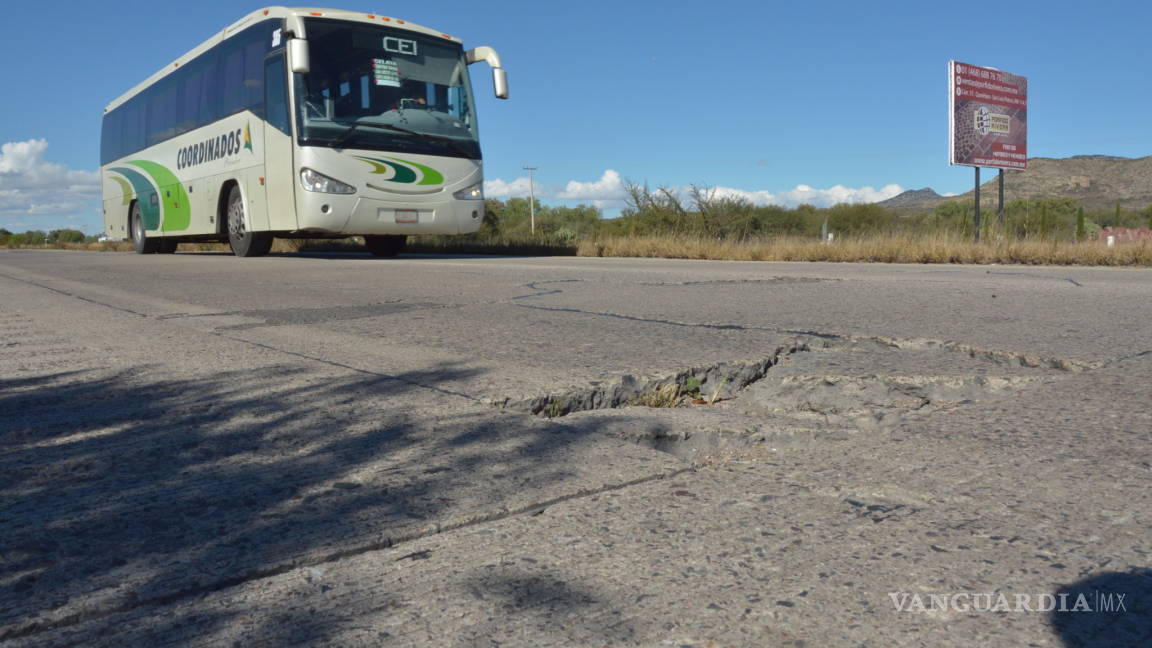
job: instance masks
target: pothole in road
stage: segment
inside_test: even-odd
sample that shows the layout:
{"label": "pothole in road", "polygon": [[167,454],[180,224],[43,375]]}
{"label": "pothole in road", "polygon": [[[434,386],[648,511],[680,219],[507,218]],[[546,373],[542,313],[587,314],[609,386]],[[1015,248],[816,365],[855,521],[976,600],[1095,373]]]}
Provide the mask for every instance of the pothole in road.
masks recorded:
{"label": "pothole in road", "polygon": [[566,423],[591,427],[687,459],[767,445],[843,437],[856,433],[886,430],[926,416],[943,408],[960,407],[1011,393],[1027,385],[1064,372],[1058,365],[1014,362],[1009,354],[970,353],[943,346],[918,346],[907,348],[872,341],[854,342],[823,340],[800,340],[778,347],[765,359],[749,363],[726,363],[687,369],[671,375],[645,377],[625,376],[586,388],[499,403],[503,407],[549,418],[568,417]]}
{"label": "pothole in road", "polygon": [[579,411],[610,409],[647,403],[651,404],[666,398],[668,407],[679,405],[685,397],[697,394],[711,393],[714,401],[729,398],[738,391],[764,378],[771,368],[787,356],[809,348],[804,344],[779,346],[767,359],[751,363],[722,363],[706,367],[688,369],[669,376],[641,377],[626,375],[615,380],[558,394],[551,394],[521,399],[506,399],[495,404],[501,407],[550,418],[562,417]]}

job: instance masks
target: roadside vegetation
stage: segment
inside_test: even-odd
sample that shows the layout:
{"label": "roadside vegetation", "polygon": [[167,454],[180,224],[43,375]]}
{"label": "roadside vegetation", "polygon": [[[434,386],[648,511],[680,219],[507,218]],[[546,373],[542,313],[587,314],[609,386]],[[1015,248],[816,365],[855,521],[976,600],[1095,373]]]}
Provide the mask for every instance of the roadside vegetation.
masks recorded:
{"label": "roadside vegetation", "polygon": [[1152,241],[1123,242],[1111,247],[1098,240],[1098,232],[1107,227],[1152,228],[1152,205],[1143,210],[1086,210],[1074,199],[1019,200],[1006,203],[1003,224],[998,222],[995,208],[984,205],[980,244],[974,241],[972,202],[949,201],[930,211],[906,214],[873,204],[840,204],[828,208],[757,206],[739,198],[724,197],[709,188],[693,187],[684,195],[669,189],[629,184],[627,205],[618,219],[603,219],[593,206],[553,207],[536,204],[535,230],[532,234],[528,199],[488,200],[484,224],[478,234],[462,237],[423,237],[410,243],[412,250],[467,253],[528,253],[760,261],[818,261],[920,263],[984,263],[1108,265],[1152,265]]}
{"label": "roadside vegetation", "polygon": [[[685,193],[633,184],[627,186],[627,204],[619,218],[604,219],[597,206],[546,206],[536,202],[534,229],[528,199],[488,200],[482,228],[474,235],[451,237],[412,237],[408,251],[467,254],[618,256],[761,261],[835,261],[846,262],[1152,265],[1152,240],[1122,241],[1109,248],[1097,234],[1104,228],[1152,229],[1152,205],[1140,211],[1128,209],[1087,210],[1070,197],[1007,202],[1002,224],[993,207],[984,204],[980,243],[974,242],[973,207],[970,201],[948,201],[929,211],[906,214],[873,204],[841,204],[826,208],[758,206],[740,198],[724,196],[709,188],[693,187]],[[133,249],[129,241],[102,241],[75,230],[12,232],[0,229],[0,247],[127,251]],[[273,252],[359,252],[358,240],[277,240]],[[181,244],[181,250],[228,251],[226,244]]]}

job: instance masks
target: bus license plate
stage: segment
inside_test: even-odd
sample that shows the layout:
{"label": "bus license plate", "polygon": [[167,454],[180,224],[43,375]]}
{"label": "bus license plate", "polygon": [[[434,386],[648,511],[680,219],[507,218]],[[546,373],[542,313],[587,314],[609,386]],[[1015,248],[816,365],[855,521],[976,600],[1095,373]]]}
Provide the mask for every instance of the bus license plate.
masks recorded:
{"label": "bus license plate", "polygon": [[395,212],[395,223],[417,223],[419,220],[419,215],[418,210],[405,210],[397,209]]}

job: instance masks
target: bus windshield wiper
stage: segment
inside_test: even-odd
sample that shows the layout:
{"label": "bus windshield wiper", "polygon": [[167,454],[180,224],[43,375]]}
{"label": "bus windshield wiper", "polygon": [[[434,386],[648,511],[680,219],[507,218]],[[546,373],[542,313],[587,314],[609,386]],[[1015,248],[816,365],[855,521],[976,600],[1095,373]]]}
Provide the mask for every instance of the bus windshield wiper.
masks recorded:
{"label": "bus windshield wiper", "polygon": [[344,142],[348,140],[358,127],[365,126],[395,131],[410,134],[416,134],[409,130],[387,124],[372,122],[361,120],[354,120],[352,121],[337,121],[336,123],[349,126],[344,132],[331,143],[334,148],[340,148]]}
{"label": "bus windshield wiper", "polygon": [[452,138],[448,137],[423,133],[394,125],[362,120],[356,120],[345,122],[336,122],[351,126],[332,143],[335,148],[340,148],[350,137],[359,125],[393,131],[421,139],[443,143],[466,157],[471,158],[472,153]]}

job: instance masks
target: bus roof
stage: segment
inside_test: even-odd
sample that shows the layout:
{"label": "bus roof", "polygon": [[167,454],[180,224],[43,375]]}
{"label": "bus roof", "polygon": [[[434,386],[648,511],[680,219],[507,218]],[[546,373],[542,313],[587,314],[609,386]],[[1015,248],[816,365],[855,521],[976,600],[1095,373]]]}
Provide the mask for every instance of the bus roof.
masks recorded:
{"label": "bus roof", "polygon": [[106,113],[120,105],[144,89],[150,86],[199,55],[247,27],[263,20],[298,16],[306,18],[326,18],[390,26],[460,43],[460,39],[438,31],[397,18],[378,14],[338,9],[274,6],[256,10],[233,23],[187,52],[108,104],[104,111]]}

